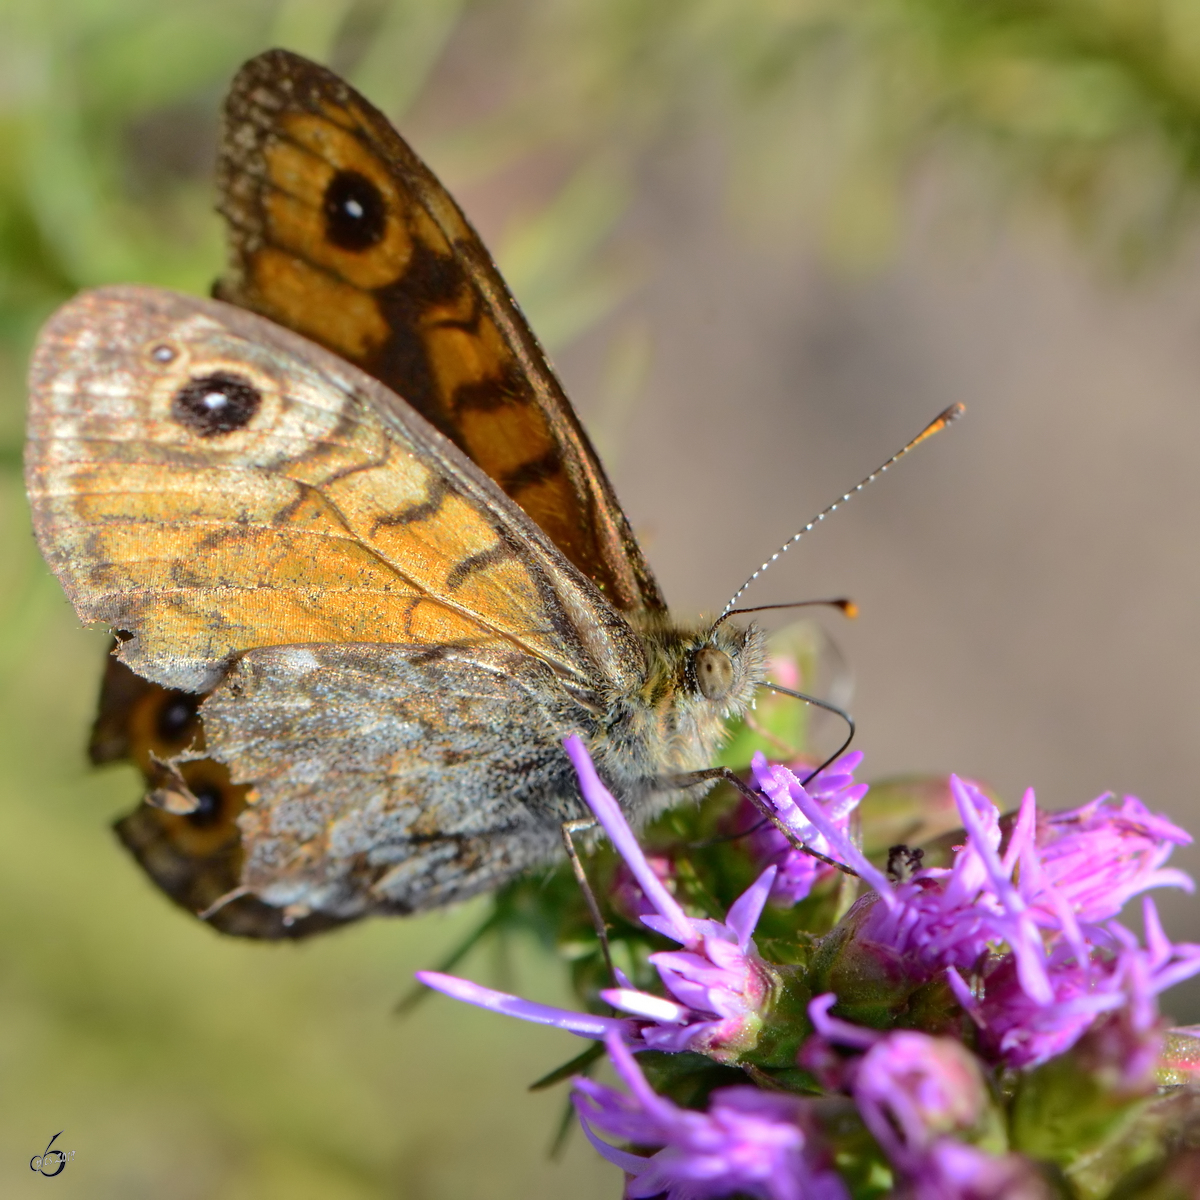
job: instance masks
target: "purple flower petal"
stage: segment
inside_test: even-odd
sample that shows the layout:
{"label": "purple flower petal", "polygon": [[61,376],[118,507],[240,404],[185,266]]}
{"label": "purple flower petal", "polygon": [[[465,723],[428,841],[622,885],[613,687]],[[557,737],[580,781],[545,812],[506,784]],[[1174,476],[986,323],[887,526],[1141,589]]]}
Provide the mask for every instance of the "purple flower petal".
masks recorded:
{"label": "purple flower petal", "polygon": [[683,950],[649,955],[672,999],[666,1001],[635,989],[615,989],[609,993],[613,1003],[649,1023],[639,1028],[642,1044],[670,1051],[692,1049],[730,1063],[755,1046],[762,1023],[760,1012],[768,997],[771,980],[751,938],[777,872],[769,867],[731,907],[725,921],[688,917],[648,862],[614,799],[601,784],[586,750],[578,737],[563,742],[579,776],[581,792],[656,912],[640,917],[645,926],[683,944]]}
{"label": "purple flower petal", "polygon": [[637,880],[647,898],[674,930],[670,935],[686,945],[693,940],[692,930],[686,915],[648,863],[617,802],[602,782],[582,741],[578,736],[572,735],[564,740],[564,747],[576,771],[584,799]]}
{"label": "purple flower petal", "polygon": [[731,906],[726,916],[726,923],[737,935],[738,946],[744,952],[751,943],[751,938],[773,886],[777,871],[776,866],[769,866],[759,877]]}
{"label": "purple flower petal", "polygon": [[613,1032],[605,1035],[605,1044],[615,1072],[629,1088],[635,1098],[648,1112],[662,1116],[669,1116],[673,1107],[670,1101],[658,1096],[646,1081],[633,1056],[617,1033]]}
{"label": "purple flower petal", "polygon": [[[625,1193],[628,1200],[643,1200],[660,1196],[668,1200],[716,1200],[736,1193],[763,1200],[846,1200],[847,1190],[830,1166],[828,1152],[817,1143],[806,1100],[792,1095],[770,1093],[746,1086],[719,1089],[711,1094],[706,1112],[681,1108],[651,1091],[630,1053],[616,1037],[607,1039],[614,1069],[631,1094],[626,1094],[587,1079],[575,1079],[572,1097],[591,1142],[604,1157],[620,1166],[630,1177]],[[648,1156],[632,1155],[601,1140],[599,1132],[659,1150]]]}
{"label": "purple flower petal", "polygon": [[850,867],[875,889],[886,902],[891,903],[891,886],[886,877],[871,864],[853,843],[846,832],[830,819],[822,807],[811,798],[794,774],[785,767],[775,764],[768,764],[761,752],[754,757],[753,768],[763,793],[778,807],[783,798],[790,800],[806,819],[823,837],[831,850],[831,856]]}
{"label": "purple flower petal", "polygon": [[964,1132],[975,1125],[987,1105],[987,1091],[981,1064],[960,1042],[944,1037],[935,1037],[913,1030],[896,1030],[876,1040],[859,1062],[853,1076],[853,1096],[866,1124],[897,1165],[913,1171],[916,1161],[927,1154],[935,1139],[946,1134]]}
{"label": "purple flower petal", "polygon": [[1027,788],[1022,798],[1009,846],[1002,863],[1002,870],[1010,876],[1023,847],[1031,845],[1035,834],[1037,814],[1035,793],[1032,788]]}
{"label": "purple flower petal", "polygon": [[607,1003],[636,1017],[661,1024],[678,1025],[685,1023],[692,1011],[684,1005],[636,989],[624,988],[602,989],[599,994]]}
{"label": "purple flower petal", "polygon": [[1022,984],[1031,998],[1044,1003],[1052,999],[1053,993],[1045,973],[1043,944],[1035,926],[1025,913],[1025,905],[1013,885],[999,858],[990,830],[984,828],[980,810],[985,807],[994,812],[994,807],[978,789],[952,774],[950,781],[952,792],[970,838],[971,847],[978,856],[985,870],[993,893],[1007,911],[1010,919],[1007,937],[1015,956]]}
{"label": "purple flower petal", "polygon": [[604,1141],[593,1129],[588,1115],[576,1099],[576,1105],[581,1127],[588,1140],[601,1156],[631,1176],[637,1176],[646,1169],[647,1157],[621,1150]]}
{"label": "purple flower petal", "polygon": [[818,1034],[828,1041],[862,1049],[870,1048],[884,1036],[883,1032],[855,1025],[829,1015],[829,1010],[839,1001],[836,993],[825,993],[810,1000],[808,1007],[808,1014]]}
{"label": "purple flower petal", "polygon": [[610,1034],[614,1036],[636,1036],[636,1027],[626,1020],[575,1012],[526,1000],[456,977],[433,971],[417,971],[416,979],[426,986],[453,998],[499,1013],[535,1023],[557,1027],[582,1037],[600,1039]]}
{"label": "purple flower petal", "polygon": [[[1190,836],[1166,819],[1150,812],[1135,796],[1125,796],[1120,802],[1110,793],[1076,809],[1040,815],[1035,839],[1047,886],[1063,891],[1082,922],[1091,923],[1116,915],[1131,897],[1154,887],[1178,887],[1191,892],[1193,883],[1183,871],[1162,868],[1175,845],[1191,842]],[[1039,897],[1023,888],[1033,905],[1040,903]]]}

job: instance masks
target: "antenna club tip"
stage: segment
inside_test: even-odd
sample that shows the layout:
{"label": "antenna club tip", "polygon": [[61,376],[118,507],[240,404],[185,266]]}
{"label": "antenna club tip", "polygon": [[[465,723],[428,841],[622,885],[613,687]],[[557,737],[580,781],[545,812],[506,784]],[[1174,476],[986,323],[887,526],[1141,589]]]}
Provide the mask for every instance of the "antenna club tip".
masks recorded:
{"label": "antenna club tip", "polygon": [[848,598],[844,598],[835,602],[838,607],[846,618],[852,620],[856,619],[859,615],[860,610],[858,605],[852,600]]}
{"label": "antenna club tip", "polygon": [[925,428],[905,449],[903,453],[914,448],[927,439],[945,428],[952,422],[958,419],[965,411],[965,404],[957,403],[944,410],[931,422]]}

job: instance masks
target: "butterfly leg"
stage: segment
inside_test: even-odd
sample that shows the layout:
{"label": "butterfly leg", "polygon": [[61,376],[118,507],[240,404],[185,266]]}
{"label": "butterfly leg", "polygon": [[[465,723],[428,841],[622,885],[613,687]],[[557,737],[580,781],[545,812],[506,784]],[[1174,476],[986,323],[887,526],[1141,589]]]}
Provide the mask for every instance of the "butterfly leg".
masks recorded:
{"label": "butterfly leg", "polygon": [[243,885],[235,888],[223,894],[205,909],[197,914],[199,920],[205,921],[228,904],[245,896],[254,894],[251,888]]}
{"label": "butterfly leg", "polygon": [[[660,781],[663,786],[674,789],[685,789],[697,784],[715,780],[728,783],[763,814],[764,822],[770,822],[787,838],[794,848],[848,875],[857,877],[857,871],[813,849],[802,842],[768,806],[762,793],[745,782],[730,767],[717,767],[666,777]],[[759,824],[739,835],[744,836],[762,826]]]}
{"label": "butterfly leg", "polygon": [[584,897],[595,928],[610,977],[616,982],[616,975],[613,965],[607,933],[607,926],[574,843],[573,835],[593,829],[597,824],[595,820],[588,818],[563,822],[561,826],[562,839],[576,879]]}

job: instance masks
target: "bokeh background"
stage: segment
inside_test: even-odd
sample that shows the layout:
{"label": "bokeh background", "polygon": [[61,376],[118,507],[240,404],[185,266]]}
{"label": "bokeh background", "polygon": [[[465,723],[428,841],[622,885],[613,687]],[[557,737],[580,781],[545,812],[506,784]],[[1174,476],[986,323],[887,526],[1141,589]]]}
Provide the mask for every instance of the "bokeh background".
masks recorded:
{"label": "bokeh background", "polygon": [[[416,921],[377,921],[300,946],[255,946],[224,940],[168,905],[134,869],[107,829],[139,792],[131,770],[89,771],[82,752],[106,635],[80,629],[33,547],[19,474],[24,363],[39,322],[80,286],[136,279],[203,293],[222,262],[210,180],[217,106],[235,67],[258,50],[282,44],[339,68],[396,121],[476,221],[566,380],[675,608],[712,612],[781,540],[955,400],[970,413],[786,557],[751,594],[757,603],[852,594],[863,616],[831,627],[853,669],[866,775],[953,769],[988,781],[1012,803],[1029,784],[1054,808],[1124,789],[1200,831],[1200,470],[1200,266],[1196,196],[1200,172],[1200,5],[1194,0],[518,0],[0,0],[0,1190],[4,1195],[259,1200],[617,1195],[620,1178],[577,1139],[557,1163],[546,1156],[564,1097],[524,1086],[579,1049],[569,1038],[432,1001],[403,1021],[390,1011],[417,966],[432,964],[480,917],[480,906]],[[481,950],[466,970],[552,1001],[561,995],[554,970],[526,945]],[[77,1157],[53,1183],[30,1174],[28,1162],[56,1131]],[[1163,903],[1174,936],[1200,940],[1200,902],[1173,895]],[[1200,988],[1181,987],[1166,1002],[1178,1020],[1200,1021]]]}

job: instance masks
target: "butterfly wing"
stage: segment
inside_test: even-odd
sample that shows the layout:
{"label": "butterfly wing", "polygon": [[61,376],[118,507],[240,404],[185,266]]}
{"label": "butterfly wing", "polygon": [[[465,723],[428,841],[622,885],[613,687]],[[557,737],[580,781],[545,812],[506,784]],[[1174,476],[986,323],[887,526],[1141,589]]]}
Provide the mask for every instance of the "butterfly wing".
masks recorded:
{"label": "butterfly wing", "polygon": [[124,636],[118,656],[141,676],[167,687],[202,692],[217,683],[234,656],[257,646],[339,641],[515,647],[541,660],[580,694],[636,678],[642,667],[642,649],[626,622],[489,479],[416,414],[392,402],[381,384],[334,356],[261,318],[226,305],[147,288],[117,287],[86,293],[61,309],[44,330],[32,359],[26,477],[39,544],[84,621],[105,621]]}
{"label": "butterfly wing", "polygon": [[467,898],[554,854],[561,822],[580,813],[561,737],[580,726],[580,715],[546,664],[521,651],[458,647],[438,651],[412,646],[317,645],[251,650],[203,704],[204,728],[237,779],[254,780],[253,802],[239,821],[245,858],[240,883],[270,905],[298,915],[323,914],[345,919],[372,910],[408,912]]}
{"label": "butterfly wing", "polygon": [[[103,620],[120,631],[118,654],[138,675],[112,666],[91,750],[99,761],[133,754],[149,777],[171,753],[197,807],[189,813],[143,808],[120,825],[121,836],[170,895],[197,911],[248,878],[255,889],[216,919],[232,932],[267,936],[312,930],[376,906],[410,910],[488,886],[545,852],[554,840],[533,816],[571,788],[557,741],[570,730],[586,731],[608,688],[628,688],[644,667],[642,647],[626,622],[489,479],[416,414],[390,402],[378,382],[274,324],[223,304],[126,286],[86,293],[60,310],[43,332],[32,362],[26,475],[38,541],[84,621]],[[340,853],[313,828],[328,802],[342,831],[366,797],[380,817],[378,854]],[[294,705],[311,704],[328,727],[304,743]],[[299,908],[296,928],[284,929],[277,903],[259,900],[258,890]],[[217,686],[198,729],[194,693]],[[269,648],[319,642],[304,652]]]}
{"label": "butterfly wing", "polygon": [[145,803],[116,825],[121,840],[174,900],[196,913],[213,908],[210,921],[225,932],[254,937],[299,937],[374,911],[407,913],[455,901],[495,886],[556,852],[560,822],[575,815],[570,767],[559,749],[563,736],[580,728],[580,713],[543,663],[519,651],[367,645],[318,645],[254,649],[238,660],[208,699],[151,684],[111,659],[105,689],[124,715],[112,737],[99,728],[91,749],[97,762],[134,756],[150,780],[168,763],[196,804],[187,812]]}
{"label": "butterfly wing", "polygon": [[226,102],[218,170],[220,208],[228,224],[231,265],[216,294],[318,341],[384,382],[455,444],[541,527],[555,545],[619,610],[663,610],[664,603],[606,476],[556,377],[481,242],[449,194],[382,115],[335,74],[288,51],[272,50],[247,62],[235,78]]}
{"label": "butterfly wing", "polygon": [[[234,784],[227,764],[203,755],[206,735],[199,716],[201,696],[144,681],[115,657],[108,658],[103,678],[99,709],[89,747],[89,756],[96,765],[129,760],[139,767],[152,790],[160,780],[163,763],[171,763],[196,804],[191,811],[173,811],[147,800],[115,824],[117,836],[148,874],[171,899],[194,914],[204,912],[239,888],[246,856],[237,819],[246,808],[249,786]],[[341,920],[324,913],[290,916],[252,895],[241,895],[213,911],[208,921],[216,928],[232,935],[262,938],[301,937],[340,925]]]}

